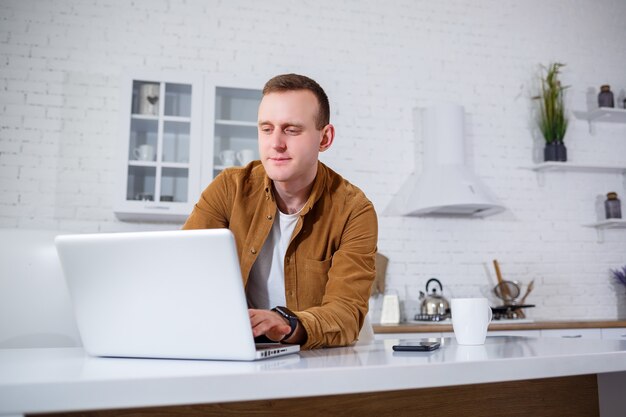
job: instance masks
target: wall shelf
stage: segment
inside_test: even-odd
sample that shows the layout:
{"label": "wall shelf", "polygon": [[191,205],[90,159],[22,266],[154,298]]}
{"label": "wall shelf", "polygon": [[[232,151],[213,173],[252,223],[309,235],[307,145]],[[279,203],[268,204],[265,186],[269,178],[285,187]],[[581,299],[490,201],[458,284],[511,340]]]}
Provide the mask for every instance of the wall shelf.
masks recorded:
{"label": "wall shelf", "polygon": [[621,123],[626,125],[626,109],[614,108],[598,108],[590,111],[572,111],[575,117],[582,120],[586,120],[589,124],[589,129],[590,133],[595,134],[594,127],[595,122]]}
{"label": "wall shelf", "polygon": [[589,122],[599,122],[622,123],[626,123],[626,109],[614,108],[598,108],[587,112],[581,111],[573,111],[574,115],[579,119],[585,120]]}
{"label": "wall shelf", "polygon": [[545,183],[545,172],[577,172],[597,174],[623,174],[625,182],[626,180],[626,166],[608,165],[576,164],[578,163],[564,162],[556,162],[553,161],[549,162],[544,162],[536,164],[527,168],[538,173],[538,184],[542,187]]}
{"label": "wall shelf", "polygon": [[584,225],[587,227],[591,227],[596,228],[598,237],[598,242],[604,242],[604,230],[608,229],[612,229],[625,228],[626,230],[626,219],[609,219],[607,220],[603,220],[589,224]]}
{"label": "wall shelf", "polygon": [[586,172],[589,173],[611,173],[626,174],[626,166],[595,165],[589,164],[580,164],[568,162],[544,162],[533,165],[530,169],[537,172],[558,171]]}

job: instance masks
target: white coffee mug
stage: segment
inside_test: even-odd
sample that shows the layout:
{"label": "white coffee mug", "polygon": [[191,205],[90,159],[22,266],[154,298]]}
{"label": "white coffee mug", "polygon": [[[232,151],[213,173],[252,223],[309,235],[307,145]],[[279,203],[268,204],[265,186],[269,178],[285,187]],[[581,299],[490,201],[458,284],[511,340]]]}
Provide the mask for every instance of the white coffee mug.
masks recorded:
{"label": "white coffee mug", "polygon": [[229,167],[235,165],[236,157],[236,152],[233,150],[228,149],[220,152],[219,157],[221,162],[223,166]]}
{"label": "white coffee mug", "polygon": [[153,161],[155,157],[155,150],[153,146],[145,144],[141,145],[133,150],[133,154],[137,160],[146,161]]}
{"label": "white coffee mug", "polygon": [[455,336],[458,344],[463,345],[481,345],[485,343],[488,326],[492,319],[492,311],[486,298],[453,298],[451,301],[451,306],[452,322]]}
{"label": "white coffee mug", "polygon": [[236,153],[237,159],[238,160],[242,166],[244,166],[251,162],[255,159],[255,154],[254,150],[250,149],[244,149]]}

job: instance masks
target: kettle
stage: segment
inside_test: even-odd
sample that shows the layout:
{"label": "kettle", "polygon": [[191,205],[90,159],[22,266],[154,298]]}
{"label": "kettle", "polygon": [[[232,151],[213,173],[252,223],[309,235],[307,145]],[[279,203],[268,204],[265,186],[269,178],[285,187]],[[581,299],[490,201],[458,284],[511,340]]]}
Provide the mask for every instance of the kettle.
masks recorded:
{"label": "kettle", "polygon": [[[437,278],[432,278],[427,281],[425,288],[426,294],[420,290],[421,310],[421,314],[432,315],[444,315],[448,314],[450,310],[448,301],[440,294],[443,290],[441,282]],[[433,288],[429,294],[429,287],[432,282],[438,284],[440,293],[437,293],[437,289]]]}

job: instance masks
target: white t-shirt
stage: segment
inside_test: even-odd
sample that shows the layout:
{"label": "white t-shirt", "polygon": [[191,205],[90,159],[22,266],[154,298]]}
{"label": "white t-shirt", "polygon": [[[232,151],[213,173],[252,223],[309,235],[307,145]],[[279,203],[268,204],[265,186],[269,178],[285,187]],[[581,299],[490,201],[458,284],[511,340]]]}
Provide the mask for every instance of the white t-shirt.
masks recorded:
{"label": "white t-shirt", "polygon": [[284,275],[284,260],[289,243],[299,217],[299,213],[291,214],[285,214],[278,210],[271,231],[251,269],[250,276],[246,288],[246,295],[250,308],[263,309],[269,309],[279,306],[286,306]]}

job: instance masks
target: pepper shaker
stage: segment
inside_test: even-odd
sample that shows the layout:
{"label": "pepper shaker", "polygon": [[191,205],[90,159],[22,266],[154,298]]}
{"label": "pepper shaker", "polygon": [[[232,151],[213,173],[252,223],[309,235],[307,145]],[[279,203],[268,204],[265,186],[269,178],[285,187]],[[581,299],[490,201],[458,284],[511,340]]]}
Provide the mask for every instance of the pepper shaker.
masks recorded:
{"label": "pepper shaker", "polygon": [[612,91],[611,93],[610,86],[608,85],[602,85],[601,90],[598,96],[598,106],[601,107],[608,107],[613,108],[614,106],[614,96]]}
{"label": "pepper shaker", "polygon": [[607,195],[607,199],[605,202],[605,207],[606,219],[622,219],[621,212],[621,201],[617,197],[617,192],[609,192]]}

